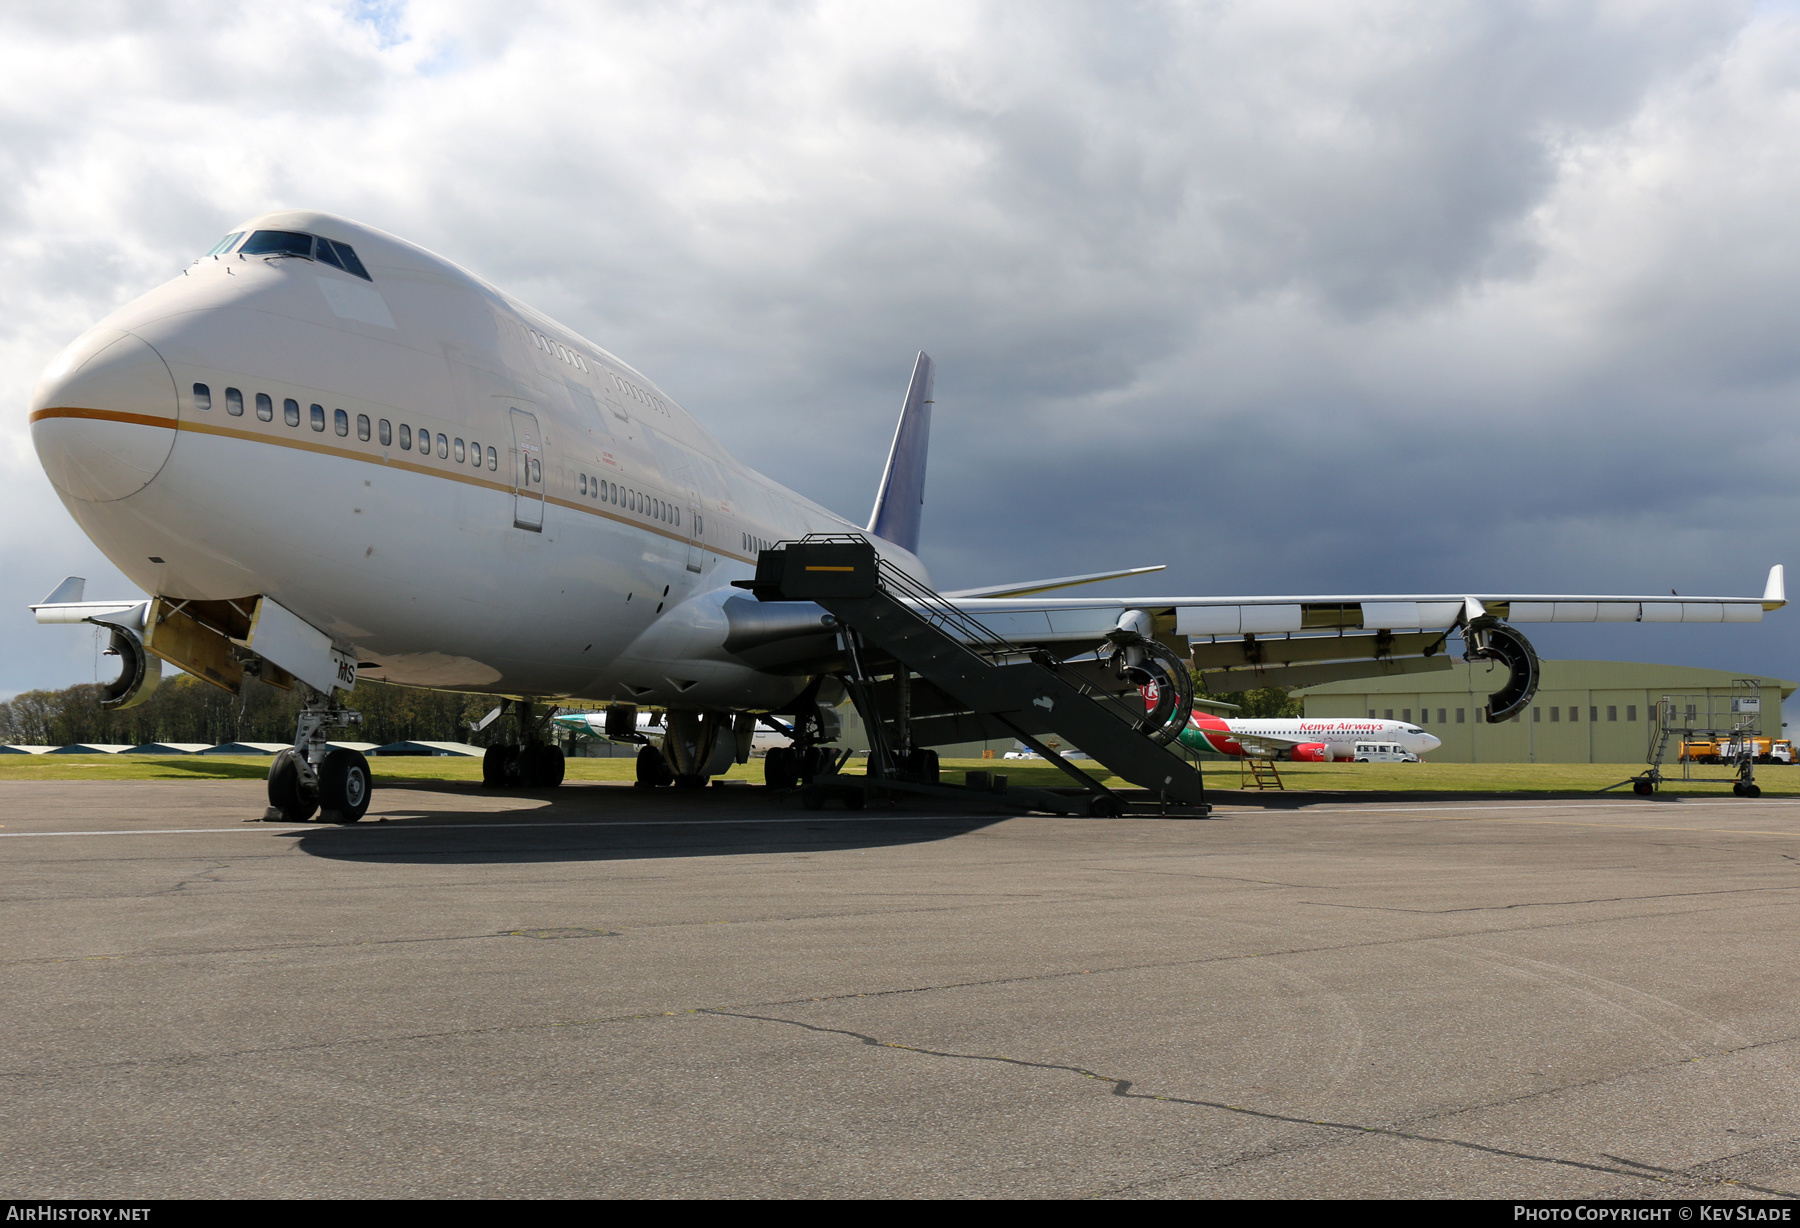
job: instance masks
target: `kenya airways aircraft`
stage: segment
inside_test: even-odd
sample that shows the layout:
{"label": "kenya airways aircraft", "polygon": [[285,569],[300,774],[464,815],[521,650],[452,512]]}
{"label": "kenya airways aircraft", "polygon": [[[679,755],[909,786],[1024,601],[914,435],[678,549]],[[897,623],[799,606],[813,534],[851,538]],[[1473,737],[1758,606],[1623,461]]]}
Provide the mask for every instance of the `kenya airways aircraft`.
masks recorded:
{"label": "kenya airways aircraft", "polygon": [[[757,722],[786,716],[803,776],[829,737],[820,709],[840,699],[845,647],[833,617],[811,602],[760,602],[731,584],[752,576],[759,549],[811,533],[863,533],[900,572],[929,583],[917,556],[934,368],[919,354],[870,521],[865,528],[746,468],[648,375],[445,259],[383,232],[328,214],[292,210],[249,219],[177,277],[116,311],[72,342],[41,377],[29,411],[34,444],[60,499],[100,549],[152,598],[91,601],[73,576],[34,609],[41,622],[105,625],[124,667],[105,700],[121,708],[148,696],[165,661],[233,693],[250,684],[304,689],[294,748],[275,757],[269,783],[272,816],[356,821],[369,806],[369,766],[354,750],[328,748],[324,730],[349,720],[336,698],[360,677],[503,697],[517,718],[516,741],[490,748],[486,784],[557,785],[562,754],[542,736],[558,699],[665,708],[665,737],[640,763],[645,783],[699,784],[747,758]],[[1020,649],[1065,661],[1102,651],[1154,681],[1153,661],[1192,661],[1215,691],[1447,668],[1452,633],[1468,656],[1506,667],[1487,711],[1503,717],[1527,701],[1536,684],[1536,654],[1509,621],[1754,621],[1786,602],[1778,567],[1761,598],[1650,598],[1472,592],[1422,596],[1043,598],[1036,593],[1125,572],[989,587],[947,597]]]}
{"label": "kenya airways aircraft", "polygon": [[1195,708],[1179,738],[1184,745],[1236,757],[1250,756],[1306,762],[1352,761],[1371,753],[1359,749],[1373,745],[1394,746],[1406,754],[1421,757],[1441,746],[1441,740],[1410,723],[1387,720],[1338,719],[1222,718]]}

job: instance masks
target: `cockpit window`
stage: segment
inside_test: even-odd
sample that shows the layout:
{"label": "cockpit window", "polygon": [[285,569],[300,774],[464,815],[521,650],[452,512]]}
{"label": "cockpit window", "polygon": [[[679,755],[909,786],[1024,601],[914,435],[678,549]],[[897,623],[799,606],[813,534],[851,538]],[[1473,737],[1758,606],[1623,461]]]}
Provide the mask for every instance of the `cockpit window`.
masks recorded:
{"label": "cockpit window", "polygon": [[212,256],[223,254],[229,251],[237,241],[243,237],[244,232],[232,232],[223,238],[210,250],[205,255]]}
{"label": "cockpit window", "polygon": [[341,267],[348,272],[363,279],[373,281],[371,277],[351,246],[341,241],[330,241],[320,237],[319,242],[322,249],[328,245],[334,249],[341,262]]}
{"label": "cockpit window", "polygon": [[286,255],[312,259],[313,239],[311,235],[294,232],[267,230],[260,230],[253,233],[243,246],[240,255]]}
{"label": "cockpit window", "polygon": [[298,232],[260,230],[251,234],[240,250],[241,255],[290,256],[316,260],[329,264],[364,280],[373,280],[350,245]]}

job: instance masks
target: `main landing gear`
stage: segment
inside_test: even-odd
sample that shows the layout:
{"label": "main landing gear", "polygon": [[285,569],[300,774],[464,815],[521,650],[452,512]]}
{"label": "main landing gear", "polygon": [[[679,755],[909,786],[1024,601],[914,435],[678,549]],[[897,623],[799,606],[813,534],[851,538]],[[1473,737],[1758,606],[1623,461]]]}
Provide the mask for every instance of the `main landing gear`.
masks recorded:
{"label": "main landing gear", "polygon": [[[786,790],[811,783],[815,776],[836,775],[850,755],[826,744],[838,738],[836,715],[820,705],[816,699],[819,683],[815,684],[796,701],[792,726],[783,723],[773,714],[761,716],[761,722],[777,732],[792,738],[791,746],[770,748],[764,759],[765,786],[773,790]],[[930,755],[929,769],[935,779],[936,753],[924,752]]]}
{"label": "main landing gear", "polygon": [[326,822],[349,824],[364,818],[372,797],[372,778],[366,757],[353,749],[328,747],[325,729],[360,724],[360,713],[338,707],[334,696],[313,691],[300,715],[294,745],[276,754],[268,776],[269,807],[265,812],[265,820],[298,823],[309,821],[316,812]]}
{"label": "main landing gear", "polygon": [[503,708],[510,707],[515,714],[521,740],[521,744],[496,744],[488,747],[483,758],[483,786],[491,788],[533,789],[560,787],[565,775],[565,758],[560,748],[544,740],[544,735],[555,709],[545,706],[540,714],[538,705],[528,701],[503,701]]}

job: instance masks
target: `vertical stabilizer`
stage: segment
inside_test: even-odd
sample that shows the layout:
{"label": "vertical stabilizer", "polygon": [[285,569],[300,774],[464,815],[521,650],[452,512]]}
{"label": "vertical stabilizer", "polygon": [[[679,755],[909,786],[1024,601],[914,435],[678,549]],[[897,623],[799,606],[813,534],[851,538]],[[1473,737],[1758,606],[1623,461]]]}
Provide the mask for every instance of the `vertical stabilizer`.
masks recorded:
{"label": "vertical stabilizer", "polygon": [[868,531],[915,553],[918,548],[933,391],[934,363],[922,350],[917,358],[869,525]]}

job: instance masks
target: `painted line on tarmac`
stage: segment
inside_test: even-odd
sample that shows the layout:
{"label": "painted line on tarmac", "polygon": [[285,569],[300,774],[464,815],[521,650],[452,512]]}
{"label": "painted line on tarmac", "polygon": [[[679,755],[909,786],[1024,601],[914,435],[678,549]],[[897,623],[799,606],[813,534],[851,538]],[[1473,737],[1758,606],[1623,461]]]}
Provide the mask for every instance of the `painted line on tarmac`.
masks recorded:
{"label": "painted line on tarmac", "polygon": [[394,826],[379,822],[350,825],[312,824],[281,826],[243,826],[222,828],[114,830],[63,832],[0,832],[0,838],[111,836],[185,834],[278,834],[290,832],[407,832],[430,831],[507,830],[531,828],[606,828],[660,826],[721,826],[755,824],[832,824],[963,821],[972,818],[991,817],[980,815],[913,815],[751,819],[689,819],[492,823],[442,823]]}

